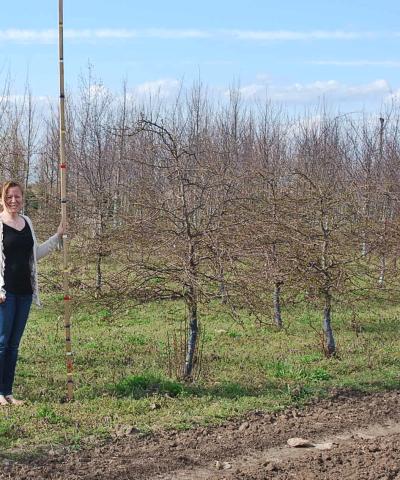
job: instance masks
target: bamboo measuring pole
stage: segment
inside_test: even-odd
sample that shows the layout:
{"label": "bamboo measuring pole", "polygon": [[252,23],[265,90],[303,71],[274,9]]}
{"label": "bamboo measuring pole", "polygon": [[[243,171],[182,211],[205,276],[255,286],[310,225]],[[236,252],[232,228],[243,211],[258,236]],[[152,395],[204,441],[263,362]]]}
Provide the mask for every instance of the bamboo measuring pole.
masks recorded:
{"label": "bamboo measuring pole", "polygon": [[[61,216],[64,227],[67,228],[67,168],[65,150],[65,104],[64,81],[64,59],[63,36],[63,0],[59,0],[58,4],[59,8],[59,80],[59,90],[60,94],[59,99],[60,138],[60,170],[61,192]],[[64,302],[64,319],[66,350],[67,386],[67,401],[73,400],[73,379],[72,375],[73,369],[73,363],[71,339],[71,298],[69,293],[68,246],[68,237],[66,229],[63,236],[63,280]]]}

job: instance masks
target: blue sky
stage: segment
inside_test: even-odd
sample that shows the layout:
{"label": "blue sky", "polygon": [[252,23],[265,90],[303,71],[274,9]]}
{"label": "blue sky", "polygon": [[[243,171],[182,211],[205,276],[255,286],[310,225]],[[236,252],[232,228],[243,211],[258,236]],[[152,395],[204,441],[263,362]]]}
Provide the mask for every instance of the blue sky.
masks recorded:
{"label": "blue sky", "polygon": [[[110,90],[119,92],[123,79],[127,80],[128,88],[137,95],[158,91],[164,96],[173,95],[182,81],[188,86],[200,77],[210,90],[222,95],[232,83],[240,87],[245,100],[261,99],[266,93],[273,100],[300,107],[316,104],[322,99],[335,108],[346,110],[356,109],[377,110],[392,100],[400,98],[400,2],[393,0],[378,2],[370,0],[302,1],[250,0],[246,2],[221,0],[194,2],[179,0],[162,1],[108,0],[64,0],[64,11],[66,84],[72,92],[77,87],[79,75],[86,72],[89,63],[93,66],[96,77]],[[58,0],[16,0],[3,3],[0,18],[0,79],[10,72],[14,94],[22,93],[27,73],[33,94],[39,97],[56,97],[58,90],[58,61],[57,38]]]}

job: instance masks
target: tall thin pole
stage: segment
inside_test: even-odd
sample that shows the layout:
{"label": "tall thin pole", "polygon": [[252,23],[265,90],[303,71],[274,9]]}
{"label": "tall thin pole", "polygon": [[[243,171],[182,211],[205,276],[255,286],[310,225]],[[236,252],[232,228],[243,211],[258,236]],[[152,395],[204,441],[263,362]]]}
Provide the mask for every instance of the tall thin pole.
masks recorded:
{"label": "tall thin pole", "polygon": [[[59,0],[59,92],[60,90],[59,103],[60,135],[60,169],[61,191],[61,218],[65,229],[67,228],[67,170],[65,150],[65,104],[64,81],[63,23],[63,0]],[[64,321],[66,349],[67,387],[67,400],[71,401],[73,398],[73,379],[72,375],[73,369],[73,363],[71,339],[71,312],[69,288],[68,239],[67,231],[65,230],[63,238],[63,280],[64,302]]]}

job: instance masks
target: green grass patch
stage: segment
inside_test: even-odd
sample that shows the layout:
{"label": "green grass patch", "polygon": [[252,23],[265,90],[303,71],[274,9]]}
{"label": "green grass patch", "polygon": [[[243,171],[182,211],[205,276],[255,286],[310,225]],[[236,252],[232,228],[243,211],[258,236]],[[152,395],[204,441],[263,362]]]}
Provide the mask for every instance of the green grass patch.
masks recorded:
{"label": "green grass patch", "polygon": [[33,309],[21,347],[14,395],[28,400],[28,404],[18,408],[6,407],[0,411],[0,446],[3,452],[32,452],[47,445],[66,444],[78,449],[88,439],[99,439],[109,436],[119,425],[132,425],[145,432],[168,428],[180,428],[217,423],[252,410],[272,411],[303,402],[311,397],[324,395],[332,388],[351,388],[366,392],[399,387],[400,307],[373,304],[359,311],[356,329],[352,323],[353,313],[344,309],[333,312],[333,322],[339,353],[336,358],[326,359],[321,348],[321,313],[304,304],[283,312],[285,327],[281,332],[275,329],[268,318],[264,326],[245,313],[240,313],[240,322],[233,321],[226,307],[217,302],[199,308],[202,328],[202,344],[201,377],[193,384],[187,384],[169,376],[174,357],[173,337],[179,344],[184,337],[182,330],[186,307],[179,301],[155,302],[141,306],[122,305],[116,314],[100,305],[73,306],[72,325],[72,339],[74,354],[75,402],[65,403],[66,382],[62,312],[58,295],[44,295],[44,309]]}
{"label": "green grass patch", "polygon": [[176,396],[182,393],[185,389],[184,385],[178,382],[160,378],[153,375],[134,375],[121,380],[112,389],[117,395],[134,398],[140,398],[154,394]]}

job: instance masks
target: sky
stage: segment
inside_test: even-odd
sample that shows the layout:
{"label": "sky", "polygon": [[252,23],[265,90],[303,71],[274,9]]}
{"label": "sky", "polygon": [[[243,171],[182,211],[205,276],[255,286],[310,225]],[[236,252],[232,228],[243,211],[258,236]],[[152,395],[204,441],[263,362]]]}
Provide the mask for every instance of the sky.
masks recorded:
{"label": "sky", "polygon": [[[125,80],[129,90],[137,96],[157,93],[163,97],[174,96],[182,83],[187,87],[200,80],[214,94],[224,96],[231,86],[239,87],[243,101],[251,102],[266,98],[300,109],[323,103],[335,109],[347,112],[364,110],[378,112],[394,101],[400,101],[400,2],[396,0],[318,0],[246,0],[204,0],[193,2],[189,0],[150,1],[122,0],[64,0],[64,38],[65,82],[70,93],[77,90],[80,78],[86,76],[90,65],[97,82],[113,92],[120,92]],[[58,0],[16,0],[3,2],[0,15],[0,86],[8,74],[11,79],[12,95],[21,95],[28,77],[33,95],[39,98],[56,98],[58,94]]]}

